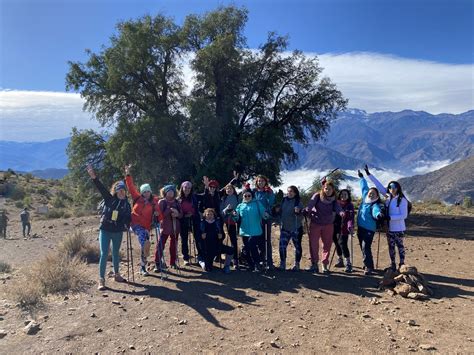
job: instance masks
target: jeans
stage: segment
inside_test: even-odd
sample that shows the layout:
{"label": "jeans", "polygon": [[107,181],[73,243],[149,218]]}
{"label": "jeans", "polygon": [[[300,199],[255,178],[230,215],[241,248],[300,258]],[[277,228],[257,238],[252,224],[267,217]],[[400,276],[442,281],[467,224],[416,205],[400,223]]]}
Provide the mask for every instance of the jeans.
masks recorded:
{"label": "jeans", "polygon": [[363,262],[365,267],[372,270],[374,269],[374,264],[371,247],[374,238],[375,232],[366,229],[358,226],[358,238],[363,257]]}
{"label": "jeans", "polygon": [[[23,237],[26,237],[26,235],[30,235],[31,226],[30,222],[24,222],[22,223],[23,231]],[[25,235],[25,229],[27,229],[27,233]]]}

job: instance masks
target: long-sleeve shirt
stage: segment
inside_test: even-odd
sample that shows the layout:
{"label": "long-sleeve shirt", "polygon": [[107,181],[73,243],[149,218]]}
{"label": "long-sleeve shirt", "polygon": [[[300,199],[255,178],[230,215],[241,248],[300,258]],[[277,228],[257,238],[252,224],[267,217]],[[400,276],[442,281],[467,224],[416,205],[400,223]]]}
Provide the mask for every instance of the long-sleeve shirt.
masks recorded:
{"label": "long-sleeve shirt", "polygon": [[233,217],[236,222],[240,215],[240,225],[239,234],[242,236],[259,236],[263,233],[261,225],[262,219],[266,218],[265,217],[265,209],[261,202],[256,200],[253,200],[249,202],[242,202],[236,207],[236,211],[238,215]]}
{"label": "long-sleeve shirt", "polygon": [[358,211],[357,222],[358,226],[370,231],[376,231],[377,227],[376,222],[377,217],[381,214],[381,210],[378,203],[367,203],[366,199],[369,189],[367,182],[364,178],[360,178],[360,185],[362,194],[362,198],[360,206]]}
{"label": "long-sleeve shirt", "polygon": [[133,179],[131,175],[127,175],[125,180],[127,188],[131,195],[134,202],[133,204],[132,217],[132,225],[139,225],[146,229],[146,230],[150,230],[155,217],[160,218],[161,211],[159,210],[158,203],[158,198],[152,194],[151,199],[145,199],[140,193],[135,186]]}
{"label": "long-sleeve shirt", "polygon": [[[408,202],[406,198],[402,198],[398,205],[398,195],[393,198],[390,193],[390,197],[384,202],[388,210],[388,214],[390,218],[389,225],[389,232],[401,232],[406,230],[405,220],[408,216]],[[370,180],[374,183],[378,190],[385,195],[387,194],[387,190],[373,174],[369,175]]]}
{"label": "long-sleeve shirt", "polygon": [[[126,230],[130,224],[131,220],[131,207],[127,199],[120,199],[116,196],[111,194],[105,187],[98,178],[92,180],[95,185],[99,191],[101,195],[104,200],[104,212],[101,219],[100,229],[105,231],[112,232],[121,232]],[[118,215],[116,221],[112,220],[112,214],[114,210],[118,211]]]}
{"label": "long-sleeve shirt", "polygon": [[303,206],[301,200],[296,206],[296,199],[294,198],[291,199],[286,197],[282,200],[280,212],[278,216],[280,220],[282,230],[290,232],[294,232],[298,230],[302,225],[302,214],[296,215],[294,211],[295,207],[298,207],[302,212]]}
{"label": "long-sleeve shirt", "polygon": [[311,219],[311,223],[314,223],[318,225],[325,225],[332,224],[334,221],[335,215],[341,213],[342,210],[340,205],[338,204],[336,200],[330,202],[321,200],[319,192],[313,195],[307,206],[305,210],[310,214]]}
{"label": "long-sleeve shirt", "polygon": [[[180,232],[180,224],[178,219],[182,218],[182,212],[178,200],[174,199],[170,201],[166,199],[161,199],[158,203],[159,208],[161,212],[161,219],[160,230],[161,234],[168,235],[178,235]],[[173,217],[171,213],[171,208],[178,210],[179,214],[177,217]]]}

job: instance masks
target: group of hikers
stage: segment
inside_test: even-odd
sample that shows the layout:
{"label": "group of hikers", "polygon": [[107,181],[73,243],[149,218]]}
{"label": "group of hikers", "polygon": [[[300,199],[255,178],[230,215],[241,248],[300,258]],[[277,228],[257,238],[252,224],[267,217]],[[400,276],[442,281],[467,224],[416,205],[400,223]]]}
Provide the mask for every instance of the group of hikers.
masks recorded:
{"label": "group of hikers", "polygon": [[[119,254],[123,232],[134,231],[140,246],[140,274],[149,276],[148,259],[151,247],[151,233],[154,229],[157,240],[154,256],[154,272],[162,272],[168,268],[165,261],[165,245],[169,238],[169,266],[179,270],[178,238],[181,237],[181,251],[185,266],[190,264],[190,245],[194,250],[195,256],[202,271],[212,271],[214,262],[223,263],[223,271],[230,274],[232,263],[235,270],[241,270],[241,261],[245,262],[247,270],[255,272],[275,268],[272,257],[272,224],[280,225],[279,247],[280,263],[276,270],[286,271],[287,247],[291,239],[295,249],[293,271],[299,271],[302,257],[302,242],[305,224],[308,230],[311,265],[306,271],[314,273],[328,273],[331,248],[334,242],[338,259],[335,267],[345,267],[345,272],[352,273],[352,263],[348,242],[354,231],[356,217],[350,190],[344,189],[337,191],[333,182],[323,178],[321,190],[313,194],[307,206],[303,206],[298,188],[294,186],[288,186],[286,195],[276,204],[276,196],[264,175],[257,175],[253,186],[248,183],[242,183],[238,174],[221,189],[218,181],[203,177],[204,192],[196,193],[190,180],[183,182],[178,190],[175,185],[165,185],[158,196],[152,193],[151,186],[146,183],[137,188],[130,173],[130,166],[125,167],[125,179],[114,183],[109,190],[103,185],[89,164],[87,171],[103,198],[99,237],[101,254],[100,258],[98,290],[104,290],[107,257],[111,243],[114,278],[118,283],[126,281],[119,272]],[[396,247],[399,253],[399,266],[404,264],[405,258],[404,244],[405,220],[408,216],[410,203],[403,194],[400,184],[392,180],[386,187],[372,175],[366,164],[365,173],[375,186],[370,188],[362,173],[358,171],[362,196],[357,215],[357,236],[363,257],[364,273],[370,276],[375,270],[371,246],[378,226],[383,222],[388,224],[387,237],[392,270],[396,270]],[[132,200],[132,204],[128,202],[127,190]],[[244,246],[239,250],[239,238]],[[224,239],[230,240],[230,244],[224,243]],[[320,257],[320,240],[322,245],[322,252]],[[243,186],[242,190],[238,192],[238,186]]]}
{"label": "group of hikers", "polygon": [[[31,228],[30,215],[27,207],[25,207],[20,214],[20,218],[22,225],[22,230],[23,236],[24,238],[29,237],[31,232]],[[7,230],[9,219],[5,210],[0,213],[0,238],[8,239],[7,238]]]}

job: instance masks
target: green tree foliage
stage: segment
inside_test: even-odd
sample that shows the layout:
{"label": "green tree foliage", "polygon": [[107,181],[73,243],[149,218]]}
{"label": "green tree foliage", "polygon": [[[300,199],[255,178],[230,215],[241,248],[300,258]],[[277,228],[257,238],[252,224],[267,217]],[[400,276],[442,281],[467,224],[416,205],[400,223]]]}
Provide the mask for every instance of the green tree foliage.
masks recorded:
{"label": "green tree foliage", "polygon": [[[199,181],[202,175],[209,175],[223,182],[228,180],[234,169],[248,176],[266,174],[274,186],[280,183],[280,167],[283,161],[293,161],[297,158],[292,146],[293,142],[307,143],[310,138],[319,138],[327,132],[330,122],[346,104],[346,100],[328,78],[322,78],[318,62],[298,51],[287,53],[288,39],[270,32],[265,43],[256,50],[247,49],[244,27],[247,21],[247,10],[229,5],[202,15],[188,15],[181,27],[162,15],[123,22],[117,25],[117,35],[111,37],[110,45],[97,53],[88,52],[89,58],[85,63],[71,62],[66,79],[68,89],[80,92],[85,101],[85,109],[93,113],[103,126],[115,125],[115,131],[106,142],[100,142],[93,132],[73,132],[77,139],[71,143],[68,152],[75,162],[70,166],[73,176],[78,177],[75,169],[82,168],[89,153],[105,164],[100,166],[118,169],[128,162],[133,164],[133,173],[137,181],[150,181],[156,188],[164,183],[194,178]],[[195,79],[189,93],[185,91],[182,68],[186,58],[191,58],[191,67]]]}
{"label": "green tree foliage", "polygon": [[331,182],[335,185],[336,191],[346,188],[350,191],[352,189],[348,186],[344,187],[343,183],[345,179],[345,171],[340,169],[339,169],[327,175],[322,177],[318,176],[314,179],[312,184],[309,190],[312,193],[314,193],[321,190],[322,186],[322,180],[325,176],[327,182]]}

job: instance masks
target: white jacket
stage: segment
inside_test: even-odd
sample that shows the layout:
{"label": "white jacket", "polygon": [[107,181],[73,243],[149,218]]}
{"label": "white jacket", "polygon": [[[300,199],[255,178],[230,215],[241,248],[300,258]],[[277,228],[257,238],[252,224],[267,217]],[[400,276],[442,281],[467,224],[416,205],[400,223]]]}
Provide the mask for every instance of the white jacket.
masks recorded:
{"label": "white jacket", "polygon": [[392,198],[383,185],[371,174],[369,177],[370,179],[375,185],[381,194],[386,195],[388,194],[390,197],[386,199],[385,204],[388,210],[388,213],[390,217],[389,228],[389,232],[404,232],[406,229],[405,220],[408,216],[408,203],[407,199],[403,197],[398,207],[397,204],[398,198],[394,197]]}

